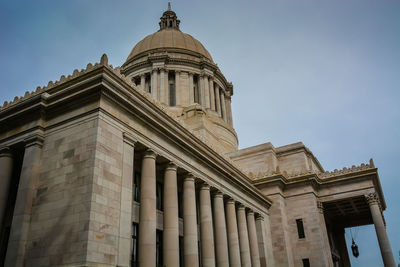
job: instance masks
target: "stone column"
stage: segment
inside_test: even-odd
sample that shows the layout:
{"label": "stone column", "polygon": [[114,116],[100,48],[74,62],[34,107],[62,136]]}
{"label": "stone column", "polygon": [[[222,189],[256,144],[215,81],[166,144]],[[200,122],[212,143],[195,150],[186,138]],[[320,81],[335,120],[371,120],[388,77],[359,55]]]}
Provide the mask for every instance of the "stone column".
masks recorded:
{"label": "stone column", "polygon": [[40,135],[34,135],[25,139],[25,150],[20,177],[14,210],[13,217],[8,245],[5,262],[5,266],[15,267],[24,266],[25,251],[26,243],[28,239],[29,229],[31,217],[32,205],[40,169],[41,154],[44,138]]}
{"label": "stone column", "polygon": [[143,91],[145,91],[145,74],[141,74],[140,76],[141,80],[140,85],[140,89]]}
{"label": "stone column", "polygon": [[329,267],[333,266],[333,262],[332,258],[331,249],[329,243],[329,239],[325,221],[324,214],[323,204],[319,201],[317,201],[317,207],[319,215],[320,227],[321,235],[324,248],[323,248],[325,259],[321,259],[323,260],[325,266],[329,266]]}
{"label": "stone column", "polygon": [[215,266],[214,240],[213,231],[212,212],[211,208],[210,191],[210,186],[205,183],[201,185],[200,192],[200,221],[201,247],[202,265],[206,267]]}
{"label": "stone column", "polygon": [[199,75],[198,78],[198,101],[200,105],[204,107],[204,83],[203,76]]}
{"label": "stone column", "polygon": [[194,102],[194,94],[195,96],[194,92],[193,77],[193,73],[188,72],[190,73],[188,73],[189,81],[189,104],[193,104]]}
{"label": "stone column", "polygon": [[131,237],[132,235],[132,192],[134,172],[134,146],[136,141],[133,137],[126,133],[123,133],[123,157],[122,168],[121,191],[121,199],[120,206],[118,248],[118,266],[130,266],[130,261],[132,249],[131,247],[132,241]]}
{"label": "stone column", "polygon": [[183,187],[183,218],[184,250],[184,266],[193,267],[198,267],[198,238],[197,234],[198,230],[197,228],[196,205],[196,197],[195,190],[194,177],[190,175],[184,178]]}
{"label": "stone column", "polygon": [[216,257],[216,263],[218,267],[229,267],[229,258],[227,238],[226,224],[224,208],[224,202],[222,193],[218,192],[219,193],[214,194],[213,199],[214,206],[213,207],[215,237]]}
{"label": "stone column", "polygon": [[226,102],[227,116],[228,123],[229,125],[233,126],[232,114],[231,103],[231,96],[227,96],[226,98]]}
{"label": "stone column", "polygon": [[158,98],[158,70],[159,69],[155,68],[152,70],[151,81],[151,94],[153,98],[157,100]]}
{"label": "stone column", "polygon": [[229,258],[230,266],[233,267],[241,267],[240,254],[239,241],[237,221],[236,213],[235,202],[233,199],[229,199],[226,203],[226,214],[227,230],[227,234],[229,250]]}
{"label": "stone column", "polygon": [[177,178],[177,167],[174,163],[169,163],[165,171],[164,184],[164,207],[163,234],[163,254],[164,266],[169,267],[179,266],[179,232],[178,209],[178,201]]}
{"label": "stone column", "polygon": [[219,116],[222,117],[221,105],[220,96],[220,89],[219,85],[216,84],[215,90],[216,92],[215,91],[216,101],[216,110]]}
{"label": "stone column", "polygon": [[223,91],[223,88],[220,92],[221,103],[222,117],[225,122],[227,122],[227,116],[225,99],[225,95]]}
{"label": "stone column", "polygon": [[209,88],[209,84],[208,77],[209,76],[205,75],[201,78],[203,78],[203,83],[204,89],[203,87],[204,98],[204,102],[203,106],[208,109],[210,108],[210,101]]}
{"label": "stone column", "polygon": [[12,179],[13,163],[13,156],[10,149],[7,147],[4,147],[0,148],[0,232],[3,228],[3,222],[5,215],[11,180]]}
{"label": "stone column", "polygon": [[260,215],[259,215],[257,216],[256,217],[256,222],[255,220],[257,235],[258,245],[259,251],[260,265],[261,267],[265,267],[267,266],[266,259],[267,252],[266,239],[266,235],[264,218]]}
{"label": "stone column", "polygon": [[140,266],[156,266],[156,190],[156,154],[149,148],[145,153],[142,162],[142,166],[140,194],[140,206],[139,229],[139,262]]}
{"label": "stone column", "polygon": [[[168,97],[168,86],[166,86],[166,80],[168,81],[168,73],[166,74],[166,70],[163,68],[161,68],[160,71],[160,93],[159,98],[160,102],[166,105],[169,105],[169,102],[167,101]],[[165,77],[166,76],[167,76],[167,78]]]}
{"label": "stone column", "polygon": [[176,106],[180,106],[182,101],[181,102],[180,96],[181,98],[182,94],[180,91],[180,71],[176,70],[175,73],[175,94],[176,102]]}
{"label": "stone column", "polygon": [[237,212],[238,220],[239,241],[240,247],[240,253],[242,265],[244,267],[250,267],[251,265],[250,249],[249,244],[249,239],[247,226],[246,217],[245,207],[243,205],[239,205]]}
{"label": "stone column", "polygon": [[248,234],[249,236],[250,251],[252,267],[260,267],[260,261],[258,244],[256,227],[255,224],[254,212],[253,211],[249,211],[247,215]]}
{"label": "stone column", "polygon": [[211,110],[215,111],[216,110],[215,101],[215,97],[214,86],[213,77],[210,76],[209,81],[210,100],[210,106]]}
{"label": "stone column", "polygon": [[370,207],[372,217],[376,232],[381,252],[382,257],[385,267],[396,267],[391,247],[390,242],[387,235],[382,213],[379,199],[376,193],[371,193],[365,196],[368,203]]}

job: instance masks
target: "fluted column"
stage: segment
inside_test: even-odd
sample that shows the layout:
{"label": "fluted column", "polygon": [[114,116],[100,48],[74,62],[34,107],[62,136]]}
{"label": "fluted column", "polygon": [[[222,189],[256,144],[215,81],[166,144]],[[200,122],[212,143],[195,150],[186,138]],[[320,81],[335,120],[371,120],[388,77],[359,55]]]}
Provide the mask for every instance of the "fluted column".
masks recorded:
{"label": "fluted column", "polygon": [[[168,105],[169,104],[167,100],[168,98],[168,86],[166,86],[166,79],[168,82],[168,74],[166,74],[166,70],[163,68],[161,68],[160,71],[160,93],[159,98],[160,102],[166,105]],[[167,79],[166,77],[167,75]]]}
{"label": "fluted column", "polygon": [[7,202],[9,193],[10,183],[12,178],[13,164],[13,156],[10,149],[7,147],[4,147],[0,148],[0,232],[3,227],[3,222],[7,205]]}
{"label": "fluted column", "polygon": [[6,257],[4,266],[20,267],[24,266],[25,253],[26,244],[28,240],[29,230],[31,218],[32,206],[33,199],[36,192],[36,187],[39,174],[42,148],[44,137],[40,135],[32,135],[24,140],[25,142],[25,149],[18,188],[14,210]]}
{"label": "fluted column", "polygon": [[221,106],[222,113],[222,117],[225,122],[227,122],[227,114],[226,110],[225,95],[223,91],[224,90],[220,90]]}
{"label": "fluted column", "polygon": [[210,99],[210,106],[211,110],[215,111],[216,109],[215,101],[215,97],[214,86],[213,77],[210,77],[209,79],[209,83]]}
{"label": "fluted column", "polygon": [[221,106],[220,93],[220,89],[219,85],[216,84],[215,90],[216,92],[215,91],[216,103],[216,110],[221,118],[222,116]]}
{"label": "fluted column", "polygon": [[260,266],[262,267],[266,267],[267,265],[266,259],[267,251],[266,241],[265,224],[264,219],[261,215],[257,215],[259,216],[256,216],[256,222],[255,220],[256,227],[258,244],[260,260]]}
{"label": "fluted column", "polygon": [[142,162],[142,166],[140,194],[139,241],[139,262],[140,266],[155,266],[156,262],[155,254],[156,256],[156,155],[153,150],[148,149],[145,153]]}
{"label": "fluted column", "polygon": [[151,94],[153,98],[157,100],[158,98],[158,71],[155,67],[152,71],[151,80]]}
{"label": "fluted column", "polygon": [[204,108],[205,106],[208,110],[210,107],[210,98],[209,83],[208,76],[206,75],[203,76],[204,82],[203,81],[204,87]]}
{"label": "fluted column", "polygon": [[145,74],[141,74],[140,79],[141,77],[140,88],[143,92],[144,90],[145,92]]}
{"label": "fluted column", "polygon": [[238,222],[239,239],[240,249],[240,253],[242,265],[244,267],[250,267],[251,265],[250,249],[249,244],[249,239],[247,226],[246,217],[245,207],[243,205],[239,205],[238,210],[237,208]]}
{"label": "fluted column", "polygon": [[380,206],[379,199],[376,193],[371,193],[365,196],[370,208],[372,217],[376,232],[380,248],[383,261],[385,267],[396,267],[389,239],[387,235],[386,228],[384,223],[383,216]]}
{"label": "fluted column", "polygon": [[202,265],[206,267],[215,266],[214,240],[213,229],[212,215],[210,193],[210,186],[206,184],[202,184],[200,190],[200,219],[201,247]]}
{"label": "fluted column", "polygon": [[184,245],[184,266],[193,267],[198,267],[198,239],[197,232],[196,205],[196,196],[195,191],[194,176],[188,176],[184,178],[183,187],[183,207]]}
{"label": "fluted column", "polygon": [[223,194],[219,192],[213,195],[213,201],[214,205],[213,208],[215,236],[216,258],[216,263],[218,267],[224,266],[229,267],[229,258],[227,238],[226,224],[224,208]]}
{"label": "fluted column", "polygon": [[182,100],[179,98],[183,95],[182,94],[180,91],[180,71],[177,71],[176,69],[175,74],[175,91],[176,105],[179,106],[181,105]]}
{"label": "fluted column", "polygon": [[226,99],[226,104],[227,116],[227,120],[229,125],[233,126],[232,114],[231,103],[231,96],[227,96]]}
{"label": "fluted column", "polygon": [[164,207],[163,234],[163,252],[164,266],[169,267],[179,266],[179,232],[178,209],[178,201],[177,178],[177,167],[174,163],[169,163],[165,171],[164,184]]}
{"label": "fluted column", "polygon": [[237,221],[236,213],[235,202],[233,199],[229,199],[226,203],[226,215],[227,229],[227,233],[229,252],[229,258],[230,266],[233,267],[241,267],[240,254],[239,241]]}
{"label": "fluted column", "polygon": [[188,73],[189,79],[189,104],[193,104],[194,103],[195,95],[194,90],[193,77],[193,73],[188,72],[190,73]]}
{"label": "fluted column", "polygon": [[250,210],[247,214],[247,220],[249,239],[250,251],[252,267],[260,267],[260,261],[258,244],[256,227],[255,224],[254,212]]}

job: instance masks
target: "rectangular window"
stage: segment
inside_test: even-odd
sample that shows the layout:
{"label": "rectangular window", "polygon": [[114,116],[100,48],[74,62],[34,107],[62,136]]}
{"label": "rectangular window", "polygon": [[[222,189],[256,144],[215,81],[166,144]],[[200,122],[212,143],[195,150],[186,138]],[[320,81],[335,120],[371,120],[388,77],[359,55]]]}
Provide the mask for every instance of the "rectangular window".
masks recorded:
{"label": "rectangular window", "polygon": [[303,223],[302,219],[297,219],[296,222],[298,232],[298,236],[300,239],[305,238],[304,226]]}
{"label": "rectangular window", "polygon": [[310,267],[310,262],[308,258],[304,258],[306,259],[302,259],[303,267]]}
{"label": "rectangular window", "polygon": [[179,252],[180,266],[183,267],[184,265],[184,257],[183,244],[184,246],[183,240],[183,236],[179,236]]}
{"label": "rectangular window", "polygon": [[156,233],[156,266],[159,267],[163,267],[163,246],[163,232],[159,230],[157,230]]}
{"label": "rectangular window", "polygon": [[170,102],[169,105],[171,106],[175,106],[176,104],[176,97],[175,86],[172,82],[170,85],[169,83],[169,94],[170,92],[169,97]]}
{"label": "rectangular window", "polygon": [[140,180],[141,176],[139,172],[135,172],[134,175],[133,193],[133,200],[137,202],[140,202]]}
{"label": "rectangular window", "polygon": [[132,226],[132,249],[131,262],[131,266],[134,267],[139,267],[138,258],[138,252],[139,244],[138,242],[139,226],[137,223],[133,223]]}
{"label": "rectangular window", "polygon": [[178,191],[178,216],[179,218],[183,218],[183,198],[182,193],[183,193],[182,191]]}
{"label": "rectangular window", "polygon": [[162,211],[163,209],[163,184],[159,182],[157,182],[156,185],[156,209]]}

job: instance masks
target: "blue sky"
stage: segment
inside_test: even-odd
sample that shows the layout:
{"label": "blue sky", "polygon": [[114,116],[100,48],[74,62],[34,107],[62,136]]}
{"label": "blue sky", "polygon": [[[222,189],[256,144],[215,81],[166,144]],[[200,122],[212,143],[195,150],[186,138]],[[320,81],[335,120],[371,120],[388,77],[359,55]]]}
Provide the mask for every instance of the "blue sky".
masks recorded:
{"label": "blue sky", "polygon": [[[378,169],[388,208],[385,212],[388,233],[397,263],[400,247],[400,193],[400,176],[397,170],[400,158],[400,1],[339,0],[265,1],[180,1],[172,1],[172,6],[181,20],[181,30],[192,35],[203,43],[228,80],[234,83],[233,109],[234,125],[238,133],[241,148],[270,141],[276,146],[302,141],[312,150],[326,170],[331,170],[367,162],[372,156]],[[89,62],[98,62],[103,52],[108,54],[110,63],[116,66],[122,64],[135,44],[147,35],[158,30],[158,21],[167,5],[167,1],[106,1],[102,0],[38,1],[0,0],[0,102],[12,100],[15,95],[23,96],[24,92],[47,84],[49,80],[57,80],[62,74],[71,74],[75,68],[81,69]],[[383,265],[374,229],[371,225],[359,228],[357,242],[360,248],[360,256],[357,260],[351,257],[353,266],[374,267]]]}

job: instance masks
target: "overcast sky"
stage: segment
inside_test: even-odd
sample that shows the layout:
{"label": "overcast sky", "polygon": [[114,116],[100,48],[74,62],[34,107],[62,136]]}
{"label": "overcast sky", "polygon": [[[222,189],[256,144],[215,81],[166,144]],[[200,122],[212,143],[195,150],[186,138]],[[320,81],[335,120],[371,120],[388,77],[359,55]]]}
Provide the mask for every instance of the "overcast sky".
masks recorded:
{"label": "overcast sky", "polygon": [[[255,1],[181,1],[172,1],[172,7],[181,21],[181,30],[192,35],[203,43],[228,80],[233,82],[234,92],[232,103],[234,122],[241,148],[268,142],[278,146],[301,141],[312,150],[326,170],[339,169],[367,162],[372,157],[377,165],[388,208],[385,212],[387,230],[397,263],[399,259],[400,241],[400,173],[396,170],[400,163],[400,1],[335,0]],[[167,1],[106,1],[102,0],[68,1],[36,1],[0,0],[0,104],[46,83],[85,67],[88,62],[98,62],[102,54],[107,53],[111,64],[117,66],[122,64],[135,44],[147,35],[157,31],[159,19],[167,6]],[[356,241],[360,249],[360,256],[356,259],[350,255],[353,266],[372,267],[383,266],[374,227],[372,225],[359,228]],[[348,248],[351,235],[347,233]]]}

